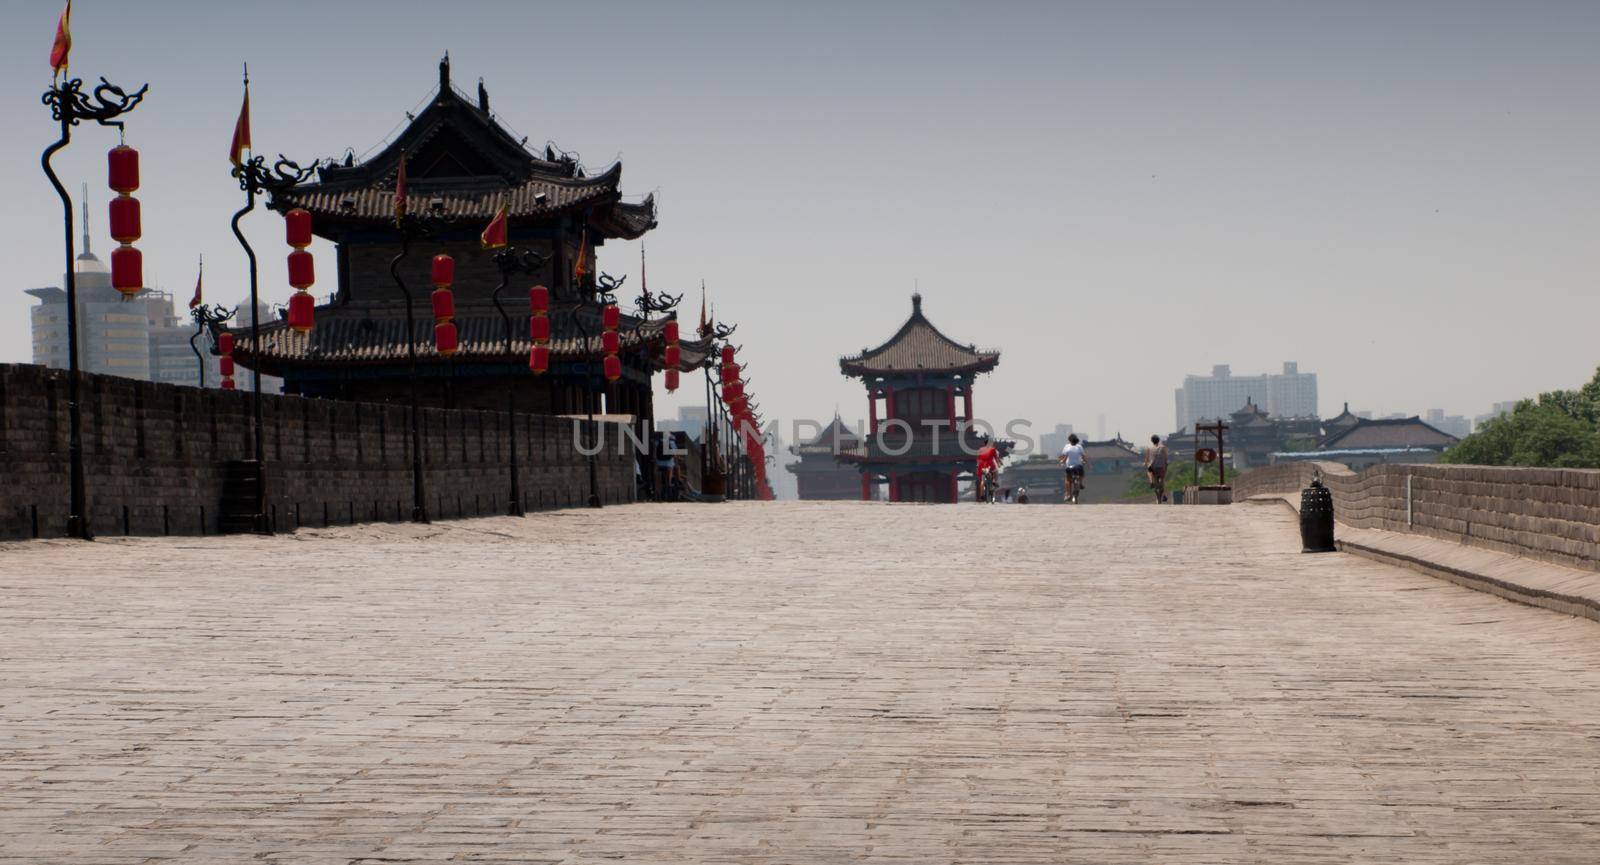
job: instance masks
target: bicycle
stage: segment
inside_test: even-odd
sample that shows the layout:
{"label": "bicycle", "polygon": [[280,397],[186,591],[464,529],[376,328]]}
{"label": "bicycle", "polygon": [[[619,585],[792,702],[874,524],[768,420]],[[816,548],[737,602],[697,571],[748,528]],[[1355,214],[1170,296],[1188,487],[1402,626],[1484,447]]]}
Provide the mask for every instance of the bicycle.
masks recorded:
{"label": "bicycle", "polygon": [[1074,504],[1078,503],[1078,498],[1083,486],[1083,469],[1079,467],[1071,467],[1066,470],[1066,493],[1064,500]]}

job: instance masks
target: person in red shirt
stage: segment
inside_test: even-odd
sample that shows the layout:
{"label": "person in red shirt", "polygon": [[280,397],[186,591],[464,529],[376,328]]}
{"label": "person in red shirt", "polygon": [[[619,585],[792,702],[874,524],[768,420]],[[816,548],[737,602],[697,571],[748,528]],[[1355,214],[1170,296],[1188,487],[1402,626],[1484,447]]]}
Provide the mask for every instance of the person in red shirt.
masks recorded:
{"label": "person in red shirt", "polygon": [[989,472],[993,471],[998,481],[999,463],[999,451],[991,442],[977,452],[977,462],[976,473],[978,481],[978,490],[977,497],[979,501],[985,501],[989,480]]}

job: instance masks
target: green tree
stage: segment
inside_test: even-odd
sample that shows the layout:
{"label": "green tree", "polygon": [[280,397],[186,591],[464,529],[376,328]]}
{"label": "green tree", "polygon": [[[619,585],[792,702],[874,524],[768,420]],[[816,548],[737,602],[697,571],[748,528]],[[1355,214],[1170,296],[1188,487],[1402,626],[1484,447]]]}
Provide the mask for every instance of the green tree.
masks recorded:
{"label": "green tree", "polygon": [[1510,413],[1492,420],[1441,455],[1441,462],[1459,464],[1580,468],[1600,468],[1600,368],[1594,378],[1579,389],[1545,392],[1536,400],[1524,400]]}
{"label": "green tree", "polygon": [[[1219,483],[1220,470],[1216,463],[1206,464],[1201,471],[1198,484],[1196,480],[1196,464],[1191,460],[1182,460],[1169,463],[1166,479],[1166,488],[1169,494],[1173,491],[1196,485],[1215,485]],[[1153,498],[1153,491],[1146,474],[1142,471],[1130,477],[1124,498],[1129,499]],[[1242,472],[1229,467],[1228,478],[1231,484]]]}

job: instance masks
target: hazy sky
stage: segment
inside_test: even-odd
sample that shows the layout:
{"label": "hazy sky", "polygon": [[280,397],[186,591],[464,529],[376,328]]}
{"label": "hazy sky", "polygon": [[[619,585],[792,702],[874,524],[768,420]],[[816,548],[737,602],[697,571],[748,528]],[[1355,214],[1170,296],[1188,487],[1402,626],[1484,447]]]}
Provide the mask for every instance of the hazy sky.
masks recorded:
{"label": "hazy sky", "polygon": [[[224,158],[239,100],[239,63],[250,62],[256,148],[307,159],[377,146],[432,87],[443,51],[465,89],[484,76],[497,114],[535,146],[551,139],[597,170],[622,157],[626,192],[659,195],[661,227],[647,236],[651,288],[696,293],[703,278],[720,314],[738,322],[756,392],[770,417],[863,416],[863,389],[838,375],[837,356],[879,343],[903,322],[917,280],[930,318],[954,338],[1002,349],[1001,367],[977,385],[978,413],[1095,430],[1097,416],[1130,438],[1173,427],[1173,387],[1220,362],[1243,374],[1277,369],[1285,359],[1319,374],[1322,410],[1483,412],[1491,402],[1587,381],[1599,361],[1600,169],[1600,2],[1095,3],[420,3],[398,0],[250,3],[78,0],[73,73],[152,86],[146,105],[130,116],[129,141],[143,151],[146,276],[185,297],[204,252],[210,299],[234,301],[244,293],[244,261],[226,226],[240,199]],[[5,208],[0,209],[7,286],[0,287],[0,361],[30,360],[26,288],[60,281],[59,206],[36,161],[56,133],[40,100],[58,0],[6,0],[0,13]],[[58,167],[73,186],[90,181],[96,251],[106,253],[104,155],[115,133],[83,127]],[[287,298],[280,218],[259,214],[246,224],[262,254],[267,299]],[[601,269],[637,279],[638,243],[611,243],[601,252]],[[332,250],[319,244],[320,292],[332,287]]]}

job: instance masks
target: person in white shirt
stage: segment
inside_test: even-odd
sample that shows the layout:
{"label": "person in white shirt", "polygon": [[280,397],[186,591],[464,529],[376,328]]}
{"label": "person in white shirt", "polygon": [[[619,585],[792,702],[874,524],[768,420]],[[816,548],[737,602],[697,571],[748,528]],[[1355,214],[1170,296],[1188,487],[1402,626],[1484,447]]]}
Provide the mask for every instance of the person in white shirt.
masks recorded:
{"label": "person in white shirt", "polygon": [[1077,502],[1079,492],[1084,486],[1083,480],[1089,461],[1083,447],[1075,434],[1069,434],[1068,441],[1058,461],[1065,467],[1066,479],[1066,491],[1063,501]]}

